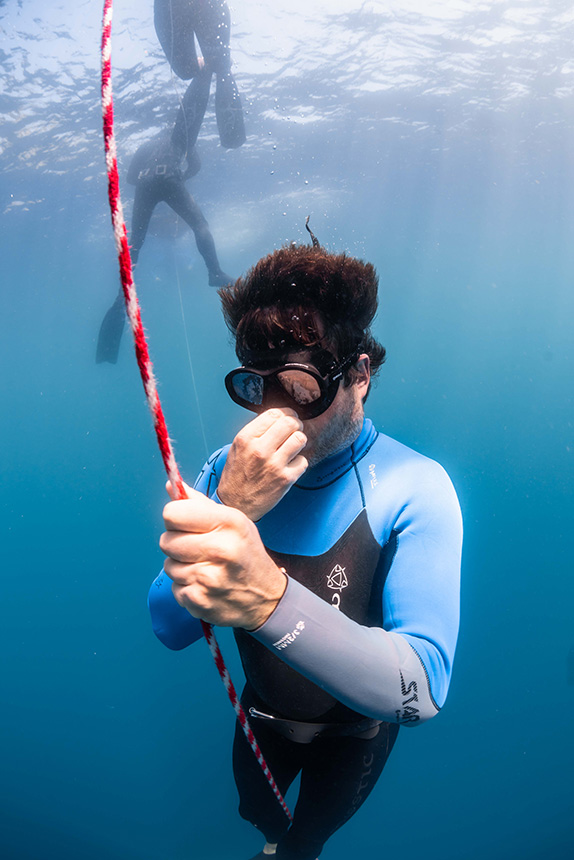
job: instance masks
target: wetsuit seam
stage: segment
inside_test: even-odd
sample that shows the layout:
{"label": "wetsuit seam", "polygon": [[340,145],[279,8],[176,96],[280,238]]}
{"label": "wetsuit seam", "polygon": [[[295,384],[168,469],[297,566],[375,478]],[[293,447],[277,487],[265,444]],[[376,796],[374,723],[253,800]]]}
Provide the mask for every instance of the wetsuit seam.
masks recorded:
{"label": "wetsuit seam", "polygon": [[366,500],[362,481],[359,472],[358,467],[356,462],[354,462],[353,465],[355,473],[361,496],[362,505],[362,509],[366,509]]}
{"label": "wetsuit seam", "polygon": [[[395,546],[390,560],[388,565],[387,572],[383,586],[381,597],[384,604],[384,590],[387,581],[399,547],[399,531],[394,528],[391,531],[387,540],[381,548],[381,556],[383,556],[385,550],[394,538]],[[390,620],[394,627],[395,623],[395,619],[393,615],[392,608],[389,610]],[[382,608],[383,618],[384,616],[384,606],[383,604]]]}
{"label": "wetsuit seam", "polygon": [[429,676],[425,665],[420,655],[414,646],[409,642],[408,643],[409,647],[413,650],[417,657],[423,669],[426,678],[429,697],[433,706],[434,706],[437,712],[441,710],[434,698],[432,693]]}
{"label": "wetsuit seam", "polygon": [[209,499],[211,496],[211,491],[210,493],[212,479],[217,478],[216,471],[215,467],[220,456],[222,452],[221,449],[212,459],[207,461],[207,463],[210,467],[210,471],[207,488],[205,494]]}
{"label": "wetsuit seam", "polygon": [[391,543],[391,540],[395,539],[395,545],[391,559],[388,568],[388,573],[390,573],[391,568],[397,553],[399,541],[399,533],[397,529],[392,529],[390,534],[387,540],[381,549],[381,552],[384,552],[385,548]]}

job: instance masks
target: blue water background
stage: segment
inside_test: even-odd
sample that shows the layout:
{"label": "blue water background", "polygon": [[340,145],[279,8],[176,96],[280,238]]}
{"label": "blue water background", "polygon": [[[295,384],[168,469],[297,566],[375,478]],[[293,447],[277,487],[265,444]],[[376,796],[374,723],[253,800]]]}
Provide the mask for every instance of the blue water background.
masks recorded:
{"label": "blue water background", "polygon": [[[573,518],[574,104],[573,16],[569,2],[334,2],[268,4],[248,0],[233,7],[234,66],[246,110],[248,144],[234,152],[220,148],[211,103],[198,145],[204,168],[190,186],[212,227],[223,267],[235,276],[285,240],[307,241],[305,215],[323,244],[371,260],[379,270],[381,304],[375,328],[389,355],[367,411],[380,429],[443,463],[458,489],[466,526],[461,634],[451,691],[441,716],[419,729],[405,730],[369,803],[324,849],[326,858],[423,856],[428,860],[571,858],[574,854]],[[2,559],[0,757],[0,855],[11,860],[212,860],[246,859],[261,849],[259,837],[238,817],[229,760],[234,717],[205,644],[173,654],[154,640],[146,608],[147,587],[163,563],[158,547],[165,480],[128,337],[116,366],[94,364],[98,326],[118,287],[118,274],[106,200],[98,95],[99,2],[0,2],[2,41],[0,405]],[[167,420],[183,475],[191,481],[205,459],[202,424],[210,451],[231,439],[246,417],[223,392],[223,375],[236,362],[213,290],[189,232],[159,208],[137,270],[137,284]],[[155,128],[173,118],[183,85],[173,81],[152,29],[151,1],[117,0],[114,27],[116,121],[122,180],[131,153]],[[237,684],[242,678],[228,630],[219,637]],[[126,213],[131,209],[131,189],[122,181]],[[198,389],[194,397],[187,343]]]}

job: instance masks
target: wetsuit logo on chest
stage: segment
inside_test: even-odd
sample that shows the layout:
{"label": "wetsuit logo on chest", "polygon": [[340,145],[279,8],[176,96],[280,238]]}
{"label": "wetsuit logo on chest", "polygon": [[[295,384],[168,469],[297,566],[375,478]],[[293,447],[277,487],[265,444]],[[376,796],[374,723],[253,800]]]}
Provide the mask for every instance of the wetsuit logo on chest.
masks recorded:
{"label": "wetsuit logo on chest", "polygon": [[337,563],[330,573],[327,578],[327,587],[336,592],[332,596],[331,602],[334,607],[340,609],[341,595],[342,590],[348,586],[348,579],[345,570],[346,569]]}

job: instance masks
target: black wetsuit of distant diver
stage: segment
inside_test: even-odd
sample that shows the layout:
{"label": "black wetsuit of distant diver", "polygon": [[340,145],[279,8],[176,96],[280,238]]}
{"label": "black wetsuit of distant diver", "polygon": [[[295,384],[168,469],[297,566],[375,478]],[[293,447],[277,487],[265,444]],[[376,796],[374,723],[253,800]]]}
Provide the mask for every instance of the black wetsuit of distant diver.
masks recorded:
{"label": "black wetsuit of distant diver", "polygon": [[231,281],[220,268],[213,238],[201,209],[187,190],[184,183],[191,176],[196,174],[200,168],[199,156],[194,148],[188,156],[188,166],[186,172],[182,172],[183,151],[173,143],[173,135],[163,132],[137,149],[129,168],[127,178],[128,183],[135,185],[135,193],[130,241],[132,260],[136,264],[147,232],[154,208],[160,202],[165,201],[193,230],[198,249],[207,266],[210,286],[220,286]]}
{"label": "black wetsuit of distant diver", "polygon": [[[185,187],[185,180],[200,170],[199,157],[194,147],[187,155],[188,167],[184,174],[182,167],[184,149],[174,144],[177,139],[177,129],[172,132],[164,131],[139,147],[130,164],[127,177],[128,183],[136,185],[132,219],[131,244],[132,263],[137,263],[153,212],[158,203],[164,201],[190,226],[194,233],[197,247],[207,265],[210,286],[221,286],[233,281],[220,267],[213,238],[206,220],[198,205]],[[99,332],[96,362],[116,363],[125,322],[125,315],[123,294],[121,289],[115,301],[106,313]]]}
{"label": "black wetsuit of distant diver", "polygon": [[[230,15],[228,5],[220,0],[154,0],[154,20],[156,32],[167,59],[174,73],[183,80],[193,79],[183,99],[183,107],[190,136],[189,146],[193,145],[202,122],[209,96],[212,74],[216,74],[215,110],[221,145],[226,148],[239,148],[246,140],[241,100],[231,69],[230,42]],[[196,37],[205,63],[204,69],[200,69],[195,44]]]}

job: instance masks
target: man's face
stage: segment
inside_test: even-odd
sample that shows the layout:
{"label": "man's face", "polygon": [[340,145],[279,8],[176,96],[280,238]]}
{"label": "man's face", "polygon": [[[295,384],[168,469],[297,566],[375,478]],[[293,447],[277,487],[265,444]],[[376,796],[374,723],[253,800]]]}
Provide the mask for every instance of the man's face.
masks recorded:
{"label": "man's face", "polygon": [[[251,410],[260,413],[270,408],[293,410],[301,420],[308,441],[302,452],[311,466],[345,448],[355,440],[361,431],[364,415],[363,404],[370,382],[369,356],[361,353],[354,363],[352,382],[346,387],[342,379],[335,383],[335,391],[329,394],[330,381],[323,390],[329,405],[319,414],[314,414],[316,406],[320,406],[319,386],[313,376],[296,369],[287,369],[286,365],[304,365],[326,381],[338,370],[337,359],[331,354],[322,350],[309,349],[277,354],[271,343],[269,350],[248,355],[244,366],[230,373],[226,378],[226,387],[233,400],[246,408],[252,408],[248,403],[261,405]],[[353,355],[342,358],[342,369],[349,366],[344,364],[346,358],[353,360]]]}

